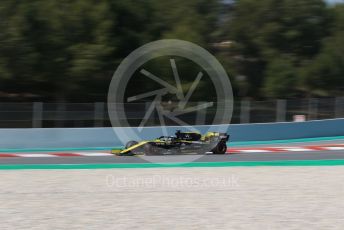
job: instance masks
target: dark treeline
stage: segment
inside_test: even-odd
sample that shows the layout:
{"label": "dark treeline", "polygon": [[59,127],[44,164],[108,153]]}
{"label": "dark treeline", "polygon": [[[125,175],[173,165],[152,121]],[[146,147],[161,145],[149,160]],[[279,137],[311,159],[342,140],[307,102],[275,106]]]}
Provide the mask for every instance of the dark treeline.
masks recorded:
{"label": "dark treeline", "polygon": [[2,100],[13,101],[33,100],[52,101],[105,101],[110,80],[114,71],[123,58],[138,47],[148,42],[165,38],[173,38],[187,40],[198,44],[212,52],[224,66],[231,78],[236,96],[257,99],[303,97],[344,96],[344,4],[330,6],[321,0],[249,0],[229,1],[207,0],[172,0],[168,1],[154,0],[42,0],[23,1],[2,0],[0,4],[0,96]]}

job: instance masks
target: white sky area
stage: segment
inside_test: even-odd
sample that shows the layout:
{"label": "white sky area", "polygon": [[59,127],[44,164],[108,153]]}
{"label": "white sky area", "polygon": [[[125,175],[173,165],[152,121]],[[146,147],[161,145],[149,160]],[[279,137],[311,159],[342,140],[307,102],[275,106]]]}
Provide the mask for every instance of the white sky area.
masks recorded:
{"label": "white sky area", "polygon": [[[343,3],[344,3],[344,0],[323,0],[326,2],[330,4]],[[223,0],[224,3],[231,3],[235,1],[236,0]]]}
{"label": "white sky area", "polygon": [[328,2],[330,4],[340,3],[344,3],[344,0],[325,0],[325,2]]}

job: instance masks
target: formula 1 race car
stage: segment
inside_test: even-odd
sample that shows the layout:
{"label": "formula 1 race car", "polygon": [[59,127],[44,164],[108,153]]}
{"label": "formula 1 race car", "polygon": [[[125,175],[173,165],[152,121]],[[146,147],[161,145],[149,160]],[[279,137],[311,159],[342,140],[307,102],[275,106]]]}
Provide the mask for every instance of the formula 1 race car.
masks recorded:
{"label": "formula 1 race car", "polygon": [[229,135],[226,133],[213,132],[209,132],[204,135],[196,132],[181,132],[180,130],[176,130],[175,136],[162,136],[156,139],[149,141],[143,141],[139,142],[135,141],[130,141],[126,144],[125,149],[121,150],[112,150],[111,153],[121,156],[128,156],[144,154],[147,155],[166,155],[181,154],[190,153],[203,154],[207,153],[218,154],[225,154],[227,149],[227,143],[229,139]]}

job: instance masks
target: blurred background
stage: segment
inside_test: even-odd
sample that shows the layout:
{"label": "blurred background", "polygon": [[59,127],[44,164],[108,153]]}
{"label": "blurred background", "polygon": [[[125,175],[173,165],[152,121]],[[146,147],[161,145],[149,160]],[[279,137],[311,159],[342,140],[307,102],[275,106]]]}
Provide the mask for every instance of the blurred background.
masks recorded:
{"label": "blurred background", "polygon": [[[227,71],[233,86],[235,101],[233,123],[297,121],[344,117],[344,0],[172,0],[168,1],[154,0],[42,0],[24,1],[2,0],[0,4],[0,127],[6,128],[31,127],[77,127],[110,126],[106,104],[108,88],[113,74],[121,61],[131,52],[142,45],[154,40],[170,38],[191,41],[203,47],[215,55]],[[195,70],[186,63],[183,67],[183,76],[194,76]],[[207,84],[202,85],[205,98],[207,94]],[[139,119],[143,115],[137,112],[132,119]],[[184,82],[186,86],[194,79],[192,77]],[[200,94],[198,100],[204,98]],[[168,74],[162,76],[168,78]]]}

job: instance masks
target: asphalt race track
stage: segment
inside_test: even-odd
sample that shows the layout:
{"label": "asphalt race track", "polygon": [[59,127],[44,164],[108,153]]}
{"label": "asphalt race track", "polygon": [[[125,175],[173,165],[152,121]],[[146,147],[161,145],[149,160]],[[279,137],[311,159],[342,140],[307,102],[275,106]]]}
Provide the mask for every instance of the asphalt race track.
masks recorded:
{"label": "asphalt race track", "polygon": [[[310,143],[294,143],[279,145],[273,144],[269,147],[275,147],[282,146],[288,148],[298,148],[298,146],[317,145],[322,145],[343,146],[343,147],[339,147],[339,150],[323,151],[319,150],[315,151],[294,151],[274,152],[244,152],[221,155],[206,155],[197,157],[193,162],[239,162],[262,161],[274,161],[297,160],[325,160],[344,159],[344,140],[337,141]],[[103,164],[126,163],[143,163],[152,162],[151,159],[155,162],[159,161],[160,162],[168,163],[181,162],[181,156],[160,156],[161,160],[157,159],[157,156],[145,156],[144,159],[139,156],[108,156],[78,156],[70,157],[72,156],[46,157],[6,157],[2,156],[0,159],[0,165],[11,164]],[[250,146],[251,149],[260,148],[256,146]],[[36,153],[29,153],[29,155],[33,155]],[[267,148],[267,145],[263,146]],[[245,149],[245,146],[241,147]],[[42,154],[41,152],[36,154]],[[0,155],[4,153],[0,153]]]}

